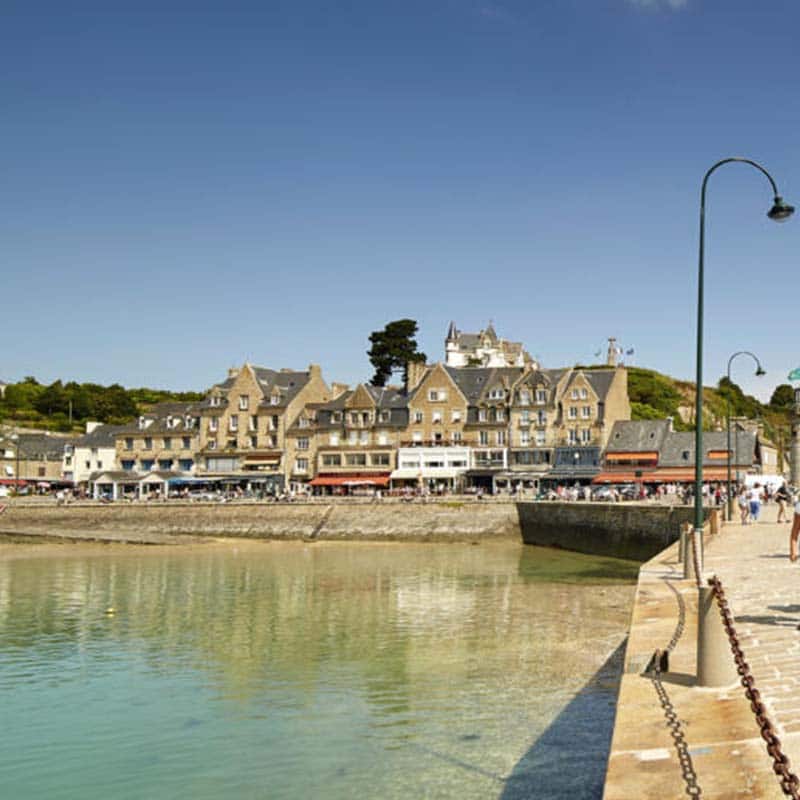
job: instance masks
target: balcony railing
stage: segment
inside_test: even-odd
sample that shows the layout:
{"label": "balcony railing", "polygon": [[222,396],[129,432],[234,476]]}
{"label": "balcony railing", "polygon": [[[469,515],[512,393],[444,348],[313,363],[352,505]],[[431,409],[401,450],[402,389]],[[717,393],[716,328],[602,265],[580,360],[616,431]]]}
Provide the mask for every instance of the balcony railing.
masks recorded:
{"label": "balcony railing", "polygon": [[463,447],[468,446],[466,442],[462,441],[442,440],[433,440],[407,441],[400,441],[399,446],[404,448],[411,447]]}

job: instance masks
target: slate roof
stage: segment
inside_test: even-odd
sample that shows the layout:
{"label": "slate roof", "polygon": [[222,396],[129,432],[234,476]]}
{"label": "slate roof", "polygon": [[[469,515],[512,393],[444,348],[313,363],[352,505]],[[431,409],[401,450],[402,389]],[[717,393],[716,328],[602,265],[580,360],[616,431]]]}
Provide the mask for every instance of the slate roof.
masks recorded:
{"label": "slate roof", "polygon": [[[659,467],[675,467],[691,465],[695,464],[695,434],[691,432],[672,432],[666,439],[659,458]],[[740,432],[737,437],[731,436],[732,459],[740,464],[753,464],[756,458],[756,442],[757,438],[755,434]],[[708,451],[727,451],[727,432],[707,431],[703,433],[704,466],[720,466],[720,459],[709,460]],[[683,458],[684,452],[688,452],[688,458]]]}
{"label": "slate roof", "polygon": [[4,446],[16,451],[17,446],[19,450],[20,458],[24,460],[62,460],[65,445],[74,443],[75,439],[71,437],[63,437],[42,433],[20,433],[17,438],[5,437],[2,441]]}
{"label": "slate roof", "polygon": [[510,387],[523,375],[523,368],[519,367],[444,367],[447,372],[465,396],[469,405],[480,404],[486,391],[499,385]]}
{"label": "slate roof", "polygon": [[[195,420],[198,416],[203,403],[197,402],[181,402],[169,401],[154,405],[150,410],[139,416],[151,422],[144,428],[140,428],[137,420],[118,427],[115,436],[126,435],[145,435],[162,434],[170,436],[195,433],[199,430],[196,423],[192,428],[185,425],[185,419],[187,415]],[[167,422],[172,416],[172,427],[168,427]]]}
{"label": "slate roof", "polygon": [[85,434],[74,441],[74,446],[84,448],[115,448],[115,436],[126,428],[126,425],[115,425],[101,424],[90,433]]}
{"label": "slate roof", "polygon": [[[372,398],[378,411],[390,411],[390,417],[388,421],[380,422],[376,421],[375,426],[404,427],[408,421],[408,407],[409,397],[402,386],[391,386],[380,387],[362,384]],[[342,422],[332,422],[332,412],[337,411],[345,412],[346,403],[358,391],[358,387],[343,393],[333,400],[326,403],[312,404],[317,411],[317,429],[341,428]]]}
{"label": "slate roof", "polygon": [[[663,420],[631,421],[618,421],[613,426],[606,449],[606,453],[644,452],[658,451],[658,467],[685,467],[695,464],[695,432],[674,432],[670,419]],[[731,446],[736,460],[740,464],[752,464],[756,458],[757,437],[755,433],[740,432],[737,439],[732,435]],[[707,431],[703,433],[704,466],[720,466],[721,459],[708,459],[709,451],[725,452],[727,448],[727,432]]]}
{"label": "slate roof", "polygon": [[667,419],[661,420],[631,420],[614,422],[606,448],[606,453],[657,451],[661,452],[664,442],[672,427],[671,421]]}

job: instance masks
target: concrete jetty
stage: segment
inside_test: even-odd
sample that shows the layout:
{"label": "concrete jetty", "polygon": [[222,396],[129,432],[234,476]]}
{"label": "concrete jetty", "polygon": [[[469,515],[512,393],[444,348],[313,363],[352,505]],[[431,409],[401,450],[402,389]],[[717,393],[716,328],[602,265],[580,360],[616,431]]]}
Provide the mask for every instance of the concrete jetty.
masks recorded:
{"label": "concrete jetty", "polygon": [[[643,565],[638,583],[604,791],[604,799],[704,797],[709,798],[785,798],[755,716],[739,681],[722,688],[703,688],[696,685],[697,614],[698,590],[694,581],[684,580],[676,543]],[[789,524],[776,524],[776,506],[763,508],[761,522],[744,526],[735,522],[725,525],[717,536],[706,535],[704,577],[718,576],[726,593],[741,647],[793,772],[800,771],[800,563],[788,560]],[[660,676],[647,668],[655,650],[669,650],[668,665]],[[722,654],[733,662],[733,653]]]}

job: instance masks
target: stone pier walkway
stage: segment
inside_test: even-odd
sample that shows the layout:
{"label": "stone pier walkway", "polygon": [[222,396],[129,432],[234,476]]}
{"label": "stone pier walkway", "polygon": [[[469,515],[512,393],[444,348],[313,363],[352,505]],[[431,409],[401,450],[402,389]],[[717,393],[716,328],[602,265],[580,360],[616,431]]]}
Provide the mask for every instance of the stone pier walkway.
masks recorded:
{"label": "stone pier walkway", "polygon": [[[605,787],[605,800],[628,798],[784,798],[754,716],[739,684],[717,690],[695,686],[697,589],[691,581],[683,581],[676,544],[642,567],[637,591]],[[794,771],[800,774],[800,561],[792,565],[788,558],[789,524],[776,524],[776,506],[765,507],[760,523],[743,526],[737,523],[725,525],[719,535],[707,539],[705,574],[719,576],[732,610],[741,646]],[[655,649],[670,649],[669,670],[658,685],[644,670]]]}

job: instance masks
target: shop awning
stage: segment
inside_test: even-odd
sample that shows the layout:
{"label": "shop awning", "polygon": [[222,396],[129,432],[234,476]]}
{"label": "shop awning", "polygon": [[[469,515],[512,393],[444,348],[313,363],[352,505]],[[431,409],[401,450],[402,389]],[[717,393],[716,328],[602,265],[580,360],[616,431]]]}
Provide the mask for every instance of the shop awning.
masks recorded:
{"label": "shop awning", "polygon": [[634,460],[639,461],[651,461],[656,462],[659,455],[657,451],[634,451],[629,452],[607,452],[605,458],[607,462],[611,462],[630,461]]}
{"label": "shop awning", "polygon": [[382,475],[368,476],[360,475],[356,476],[352,475],[318,476],[310,481],[310,486],[344,486],[348,487],[365,486],[377,486],[384,487],[388,486],[390,478],[388,474],[380,474]]}
{"label": "shop awning", "polygon": [[452,468],[421,468],[406,468],[393,471],[390,476],[392,480],[411,480],[420,478],[425,479],[451,479],[456,477],[465,471]]}
{"label": "shop awning", "polygon": [[[695,470],[693,466],[685,468],[675,468],[671,469],[667,468],[656,470],[646,479],[655,482],[695,482]],[[727,481],[727,467],[703,467],[703,481]],[[735,476],[737,468],[732,464],[732,476]]]}
{"label": "shop awning", "polygon": [[652,475],[652,471],[647,473],[643,472],[641,477],[637,478],[634,472],[601,472],[593,478],[593,483],[598,484],[630,483],[639,480],[645,481],[649,479],[648,476]]}

